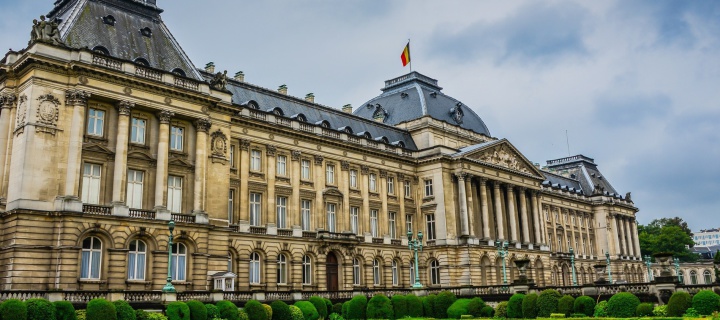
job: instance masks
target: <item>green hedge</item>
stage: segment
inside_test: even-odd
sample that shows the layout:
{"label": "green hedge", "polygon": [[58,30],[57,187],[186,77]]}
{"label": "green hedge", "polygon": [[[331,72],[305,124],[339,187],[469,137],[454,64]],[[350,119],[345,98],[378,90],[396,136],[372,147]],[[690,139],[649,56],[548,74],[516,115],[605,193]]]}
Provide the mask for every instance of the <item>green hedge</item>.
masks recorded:
{"label": "green hedge", "polygon": [[326,318],[328,314],[327,309],[325,302],[322,297],[314,296],[308,299],[309,302],[313,304],[319,315],[320,320],[321,319],[325,319]]}
{"label": "green hedge", "polygon": [[468,307],[469,303],[473,300],[469,299],[458,299],[447,309],[448,318],[453,319],[460,319],[462,315],[466,315],[469,314]]}
{"label": "green hedge", "polygon": [[118,320],[136,320],[135,310],[131,307],[127,301],[123,300],[116,300],[118,301],[113,301],[113,305],[115,306]]}
{"label": "green hedge", "polygon": [[267,316],[266,310],[260,302],[256,300],[249,300],[244,306],[243,308],[248,315],[249,318],[255,320],[269,320]]}
{"label": "green hedge", "polygon": [[203,303],[197,300],[190,300],[186,302],[186,304],[190,312],[190,320],[208,320],[208,311]]}
{"label": "green hedge", "polygon": [[165,313],[169,320],[190,320],[190,310],[185,302],[176,301],[169,304],[168,305]]}
{"label": "green hedge", "polygon": [[523,318],[523,313],[522,306],[525,295],[521,293],[516,293],[511,296],[508,302],[507,313],[507,318]]}
{"label": "green hedge", "polygon": [[494,308],[488,305],[487,305],[481,309],[481,317],[489,318],[494,316],[495,311]]}
{"label": "green hedge", "polygon": [[687,292],[681,291],[675,291],[671,297],[667,305],[667,315],[670,317],[681,317],[685,314],[686,310],[692,306],[692,300],[690,296]]}
{"label": "green hedge", "polygon": [[468,314],[473,316],[474,317],[480,317],[482,314],[482,309],[486,307],[486,305],[484,301],[479,297],[476,297],[472,299],[471,300],[467,307],[468,310]]}
{"label": "green hedge", "polygon": [[359,295],[354,297],[348,302],[349,304],[347,314],[348,315],[347,319],[366,319],[367,299],[364,295]]}
{"label": "green hedge", "polygon": [[[206,309],[207,318],[208,320],[212,320],[216,318],[220,318],[217,306],[209,303],[204,305]],[[191,316],[192,314],[192,308],[191,310]]]}
{"label": "green hedge", "polygon": [[323,298],[324,301],[326,305],[326,309],[328,317],[333,313],[333,306],[332,301],[326,298]]}
{"label": "green hedge", "polygon": [[420,298],[413,294],[409,294],[405,296],[407,307],[407,316],[414,317],[420,317],[424,316],[424,311],[423,313],[424,308],[422,302]]}
{"label": "green hedge", "polygon": [[533,319],[537,317],[537,303],[538,295],[534,293],[525,296],[522,302],[522,312],[523,318],[529,319]]}
{"label": "green hedge", "polygon": [[[299,308],[302,312],[304,319],[305,320],[315,320],[319,319],[319,314],[316,308],[311,302],[307,301],[299,301],[294,303],[294,305]],[[323,304],[324,306],[324,301]]]}
{"label": "green hedge", "polygon": [[607,309],[607,301],[600,301],[595,307],[593,316],[596,317],[606,317],[608,316]]}
{"label": "green hedge", "polygon": [[541,292],[538,298],[537,303],[537,317],[550,317],[551,314],[557,312],[558,304],[559,299],[561,298],[561,294],[557,291],[552,289],[548,289]]}
{"label": "green hedge", "polygon": [[654,307],[652,303],[640,303],[637,307],[635,313],[636,317],[648,317],[653,315],[653,309]]}
{"label": "green hedge", "polygon": [[34,299],[29,299],[25,301],[27,308],[27,320],[55,320],[55,309],[52,303],[45,299],[40,299],[36,298]]}
{"label": "green hedge", "polygon": [[507,312],[508,302],[506,301],[498,303],[498,304],[495,309],[494,317],[497,318],[504,319],[502,318],[507,318]]}
{"label": "green hedge", "polygon": [[350,302],[349,301],[345,301],[347,302],[342,303],[342,314],[341,314],[343,318],[347,319],[349,318],[348,313],[348,307],[350,306]]}
{"label": "green hedge", "polygon": [[435,315],[435,302],[436,296],[435,294],[431,294],[422,298],[424,316],[429,317],[434,317]]}
{"label": "green hedge", "polygon": [[304,320],[304,316],[302,312],[297,306],[291,305],[289,305],[292,316],[292,320]]}
{"label": "green hedge", "polygon": [[640,299],[633,294],[628,292],[621,292],[617,293],[610,298],[607,305],[607,313],[609,317],[626,318],[634,316],[638,305],[640,304]]}
{"label": "green hedge", "polygon": [[240,320],[240,316],[236,305],[229,301],[223,301],[218,301],[216,304],[218,315],[218,317],[223,319],[230,320]]}
{"label": "green hedge", "polygon": [[339,315],[342,315],[343,310],[342,312],[343,303],[340,302],[336,303],[335,303],[332,308],[333,313],[335,313]]}
{"label": "green hedge", "polygon": [[238,309],[238,319],[243,320],[251,320],[245,310],[241,308],[242,309]]}
{"label": "green hedge", "polygon": [[65,301],[57,301],[52,303],[54,304],[56,316],[56,320],[76,320],[77,318],[74,307],[71,302]]}
{"label": "green hedge", "polygon": [[106,300],[101,298],[91,300],[87,305],[86,312],[86,320],[117,320],[116,309],[114,305]]}
{"label": "green hedge", "polygon": [[272,320],[292,320],[292,315],[290,307],[284,302],[280,300],[278,300],[271,303],[271,307],[273,312],[272,315]]}
{"label": "green hedge", "polygon": [[367,305],[366,317],[370,319],[393,319],[393,308],[390,299],[386,296],[382,294],[375,294],[369,301]]}
{"label": "green hedge", "polygon": [[449,291],[441,291],[437,296],[435,300],[435,317],[442,319],[447,318],[447,311],[450,306],[457,300],[455,294]]}
{"label": "green hedge", "polygon": [[398,294],[392,296],[391,301],[393,311],[394,315],[394,319],[400,319],[409,316],[408,311],[407,298],[403,295]]}
{"label": "green hedge", "polygon": [[575,299],[571,296],[569,295],[565,295],[559,299],[558,302],[558,306],[557,313],[560,313],[565,314],[566,317],[570,316],[573,312],[574,302]]}
{"label": "green hedge", "polygon": [[27,307],[25,303],[17,299],[9,299],[4,301],[0,307],[0,315],[3,320],[27,320]]}
{"label": "green hedge", "polygon": [[586,296],[581,296],[574,300],[574,312],[577,314],[583,314],[588,317],[592,317],[594,313],[595,305],[595,301],[592,297]]}
{"label": "green hedge", "polygon": [[720,311],[720,296],[714,292],[710,290],[702,290],[694,295],[692,299],[692,307],[701,315],[712,315],[716,311]]}

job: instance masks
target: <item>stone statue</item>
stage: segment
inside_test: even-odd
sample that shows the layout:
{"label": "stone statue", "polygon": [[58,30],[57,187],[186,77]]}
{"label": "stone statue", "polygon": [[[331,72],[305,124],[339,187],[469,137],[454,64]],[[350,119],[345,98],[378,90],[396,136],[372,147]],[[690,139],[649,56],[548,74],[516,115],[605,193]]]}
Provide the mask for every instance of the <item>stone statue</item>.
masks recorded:
{"label": "stone statue", "polygon": [[631,196],[631,192],[627,192],[625,196],[625,200],[629,202],[632,202]]}
{"label": "stone statue", "polygon": [[210,85],[213,89],[220,90],[226,90],[227,82],[227,70],[226,70],[222,73],[218,72],[211,81]]}
{"label": "stone statue", "polygon": [[60,37],[59,26],[56,20],[50,21],[46,21],[46,17],[44,15],[40,17],[40,22],[36,19],[33,20],[33,25],[31,33],[31,38],[30,43],[38,41],[49,43],[56,45],[64,45],[64,44]]}

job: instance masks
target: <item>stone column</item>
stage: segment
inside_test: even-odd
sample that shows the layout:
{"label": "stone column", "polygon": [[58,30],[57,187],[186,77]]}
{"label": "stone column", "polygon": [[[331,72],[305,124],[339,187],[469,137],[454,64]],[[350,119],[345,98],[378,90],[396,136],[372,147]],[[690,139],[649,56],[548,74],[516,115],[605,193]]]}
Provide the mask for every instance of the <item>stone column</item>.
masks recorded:
{"label": "stone column", "polygon": [[531,207],[532,213],[534,220],[535,243],[539,244],[543,242],[542,240],[543,238],[541,228],[542,224],[547,222],[542,218],[538,208],[537,195],[536,197],[537,191],[532,189],[530,193],[531,199]]}
{"label": "stone column", "polygon": [[614,247],[615,251],[614,254],[619,258],[621,255],[621,250],[619,236],[619,230],[617,221],[618,217],[616,214],[611,213],[610,216],[610,223],[612,227],[611,235],[614,242]]}
{"label": "stone column", "polygon": [[301,152],[297,150],[291,152],[291,168],[292,172],[291,179],[292,195],[290,201],[290,207],[288,211],[288,223],[292,226],[301,226],[301,219],[300,196],[300,164]]}
{"label": "stone column", "polygon": [[87,103],[87,99],[90,97],[90,93],[77,89],[66,90],[66,106],[73,107],[71,124],[69,136],[68,159],[64,192],[66,196],[75,197],[79,197],[79,181],[81,166],[81,158],[83,137],[83,133]]}
{"label": "stone column", "polygon": [[194,122],[196,129],[196,151],[195,168],[193,214],[205,213],[205,200],[206,172],[208,155],[207,154],[207,148],[208,132],[211,126],[211,121],[208,119],[198,119]]}
{"label": "stone column", "polygon": [[[265,161],[267,188],[267,204],[265,214],[267,223],[274,223],[276,227],[280,228],[279,223],[277,220],[277,207],[275,189],[276,161],[275,154],[276,156],[276,147],[272,145],[266,145],[266,156]],[[287,219],[289,214],[287,208],[287,202],[286,204],[286,225],[283,227],[287,227]]]}
{"label": "stone column", "polygon": [[135,104],[129,101],[120,101],[117,106],[118,110],[118,128],[117,130],[114,169],[113,182],[112,201],[114,205],[125,205],[126,195],[127,163],[128,140],[129,134],[129,126],[131,111]]}
{"label": "stone column", "polygon": [[520,211],[522,227],[523,243],[527,244],[533,242],[530,238],[529,227],[529,221],[527,213],[526,190],[523,186],[519,188],[520,192],[519,194],[520,206]]}
{"label": "stone column", "polygon": [[166,209],[167,207],[164,196],[167,188],[168,161],[169,143],[169,139],[170,121],[174,114],[172,111],[164,110],[158,113],[158,117],[160,122],[159,129],[159,136],[157,162],[156,174],[155,205],[156,209]]}
{"label": "stone column", "polygon": [[[338,213],[336,219],[339,223],[338,227],[338,231],[351,231],[350,222],[350,215],[349,192],[349,162],[345,161],[340,161],[340,171],[338,175],[338,181],[340,190],[343,196],[343,202],[341,208]],[[403,201],[400,202],[401,208],[401,212],[405,212],[404,211]]]}
{"label": "stone column", "polygon": [[239,208],[239,221],[245,221],[249,223],[249,189],[248,184],[249,178],[250,156],[249,152],[250,146],[250,141],[246,139],[240,139],[240,155],[239,159],[240,179],[239,202],[238,204]]}
{"label": "stone column", "polygon": [[483,230],[483,240],[486,240],[490,239],[489,214],[487,191],[487,179],[483,178],[480,178],[480,199],[482,216]]}
{"label": "stone column", "polygon": [[14,94],[1,94],[0,97],[0,189],[0,198],[4,198],[7,194],[7,190],[5,190],[3,181],[5,180],[5,166],[7,162],[9,139],[9,134],[12,109],[14,108],[16,97]]}
{"label": "stone column", "polygon": [[363,207],[360,213],[359,220],[362,225],[361,234],[370,234],[370,219],[369,196],[369,167],[362,165],[361,168],[361,193],[363,201]]}
{"label": "stone column", "polygon": [[324,230],[328,230],[328,226],[325,222],[326,218],[325,208],[323,200],[323,189],[325,185],[325,173],[323,167],[324,157],[319,155],[315,155],[314,160],[315,166],[314,170],[315,176],[314,175],[315,201],[315,217],[316,229],[320,228]]}
{"label": "stone column", "polygon": [[629,256],[628,246],[626,234],[627,236],[627,234],[625,226],[626,226],[624,217],[620,216],[617,220],[618,220],[620,241],[622,253],[625,256]]}
{"label": "stone column", "polygon": [[639,242],[639,235],[637,229],[637,220],[633,219],[631,226],[632,226],[632,230],[634,237],[634,243],[636,256],[642,259],[642,255]]}
{"label": "stone column", "polygon": [[626,242],[628,251],[627,252],[630,257],[635,257],[634,242],[633,238],[634,236],[631,231],[630,227],[630,223],[628,218],[624,218],[626,219],[623,219],[625,225],[624,226],[624,230],[626,238]]}
{"label": "stone column", "polygon": [[472,182],[473,175],[467,174],[465,179],[465,183],[467,198],[467,210],[469,219],[468,228],[469,235],[473,237],[477,236],[476,234],[477,230],[475,230],[477,215],[477,210],[475,202],[475,194],[476,190]]}
{"label": "stone column", "polygon": [[591,240],[590,229],[594,227],[591,223],[591,221],[590,214],[583,213],[583,216],[585,220],[585,226],[584,224],[586,235],[586,249],[587,247],[585,254],[588,255],[593,255],[594,250],[592,249]]}
{"label": "stone column", "polygon": [[467,199],[465,182],[466,172],[459,172],[455,174],[458,180],[458,194],[459,208],[460,222],[461,236],[469,236],[469,229],[468,227],[469,221],[467,209]]}
{"label": "stone column", "polygon": [[[377,182],[377,189],[379,193],[381,201],[381,209],[379,213],[378,222],[378,229],[379,236],[384,237],[384,235],[389,235],[389,224],[388,197],[387,180],[388,174],[386,170],[379,170],[379,176]],[[397,226],[397,215],[396,217],[396,228]],[[396,230],[397,233],[397,227]]]}
{"label": "stone column", "polygon": [[510,238],[513,243],[518,242],[517,231],[518,227],[517,226],[517,213],[515,209],[515,193],[514,191],[515,187],[511,185],[507,185],[506,194],[507,192],[507,208],[509,219]]}
{"label": "stone column", "polygon": [[497,238],[500,240],[505,240],[504,227],[503,218],[502,203],[501,205],[500,182],[493,182],[494,189],[495,207],[495,211],[497,227]]}

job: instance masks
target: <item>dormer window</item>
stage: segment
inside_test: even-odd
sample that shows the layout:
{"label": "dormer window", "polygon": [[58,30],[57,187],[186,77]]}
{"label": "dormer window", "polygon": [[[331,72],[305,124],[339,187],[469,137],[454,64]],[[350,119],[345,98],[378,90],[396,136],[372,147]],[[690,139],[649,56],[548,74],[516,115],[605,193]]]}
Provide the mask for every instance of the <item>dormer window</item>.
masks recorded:
{"label": "dormer window", "polygon": [[330,128],[330,123],[328,121],[324,120],[320,121],[315,124],[318,125],[322,127],[323,128]]}
{"label": "dormer window", "polygon": [[282,109],[278,107],[274,108],[275,109],[270,110],[271,113],[277,116],[284,116],[284,113]]}
{"label": "dormer window", "polygon": [[137,64],[148,67],[150,66],[150,64],[146,59],[142,58],[137,58],[133,61]]}
{"label": "dormer window", "polygon": [[353,134],[353,132],[352,128],[348,126],[343,126],[345,127],[341,127],[337,130],[344,132],[348,134]]}
{"label": "dormer window", "polygon": [[243,108],[244,107],[252,109],[259,110],[259,105],[256,101],[252,100],[248,100],[240,104]]}
{"label": "dormer window", "polygon": [[102,17],[102,22],[107,25],[114,26],[115,26],[116,21],[115,17],[111,15],[106,15],[108,16]]}
{"label": "dormer window", "polygon": [[95,53],[105,55],[109,55],[109,50],[103,46],[96,46],[91,50]]}
{"label": "dormer window", "polygon": [[297,114],[290,117],[300,122],[307,122],[307,118],[302,114]]}
{"label": "dormer window", "polygon": [[140,29],[141,35],[150,38],[152,35],[152,31],[149,27],[145,27],[145,28]]}
{"label": "dormer window", "polygon": [[386,144],[390,143],[389,142],[389,141],[387,137],[381,136],[383,137],[379,137],[375,139],[376,141]]}
{"label": "dormer window", "polygon": [[186,72],[185,74],[184,70],[183,70],[179,68],[176,68],[172,70],[172,73],[179,76],[186,77]]}

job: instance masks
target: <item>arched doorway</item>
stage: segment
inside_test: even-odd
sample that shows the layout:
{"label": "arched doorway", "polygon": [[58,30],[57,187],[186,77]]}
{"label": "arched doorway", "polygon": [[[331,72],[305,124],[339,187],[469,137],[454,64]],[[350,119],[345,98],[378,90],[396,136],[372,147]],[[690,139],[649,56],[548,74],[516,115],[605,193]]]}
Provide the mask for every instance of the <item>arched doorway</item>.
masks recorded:
{"label": "arched doorway", "polygon": [[327,256],[326,261],[326,285],[328,291],[338,291],[338,277],[339,279],[338,270],[338,262],[337,258],[334,253],[330,252]]}

